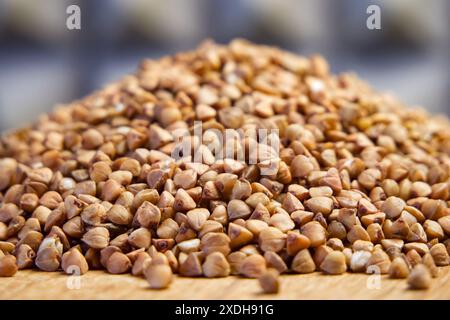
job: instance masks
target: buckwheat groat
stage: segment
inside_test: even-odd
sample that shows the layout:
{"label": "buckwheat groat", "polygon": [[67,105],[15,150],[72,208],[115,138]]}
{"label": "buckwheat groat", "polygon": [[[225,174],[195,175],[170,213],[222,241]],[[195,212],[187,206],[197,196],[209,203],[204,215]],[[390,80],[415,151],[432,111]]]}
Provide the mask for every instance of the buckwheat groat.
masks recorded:
{"label": "buckwheat groat", "polygon": [[0,276],[14,276],[17,270],[35,267],[48,272],[63,270],[70,274],[76,266],[82,275],[90,269],[103,269],[112,274],[130,273],[147,279],[150,288],[163,289],[170,285],[174,275],[194,277],[226,277],[231,274],[258,279],[264,292],[275,293],[284,274],[321,272],[338,276],[344,272],[389,274],[391,278],[406,278],[411,288],[424,289],[429,287],[440,268],[449,265],[450,208],[450,127],[447,118],[430,116],[423,110],[409,109],[392,97],[375,91],[353,74],[332,75],[325,59],[318,55],[303,57],[272,47],[255,45],[243,40],[235,40],[225,46],[207,41],[194,51],[142,62],[136,72],[83,99],[58,107],[29,126],[3,135],[0,140]]}

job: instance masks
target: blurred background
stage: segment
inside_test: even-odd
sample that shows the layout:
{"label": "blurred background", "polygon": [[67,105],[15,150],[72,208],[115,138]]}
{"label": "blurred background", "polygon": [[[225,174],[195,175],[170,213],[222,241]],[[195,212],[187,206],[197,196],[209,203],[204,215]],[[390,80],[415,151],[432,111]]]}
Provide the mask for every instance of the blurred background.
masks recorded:
{"label": "blurred background", "polygon": [[[305,55],[319,52],[329,60],[333,72],[354,71],[378,89],[395,93],[407,104],[423,107],[431,112],[450,114],[450,0],[339,0],[213,0],[111,0],[107,1],[71,0],[0,0],[0,131],[25,124],[59,103],[64,103],[83,96],[109,82],[134,71],[139,61],[145,57],[155,58],[182,50],[194,49],[204,38],[211,38],[220,43],[225,43],[236,37],[243,37],[259,43],[275,45]],[[66,25],[66,9],[71,3],[81,7],[81,30],[67,30]],[[366,26],[367,6],[377,4],[381,10],[381,30],[368,30]]]}

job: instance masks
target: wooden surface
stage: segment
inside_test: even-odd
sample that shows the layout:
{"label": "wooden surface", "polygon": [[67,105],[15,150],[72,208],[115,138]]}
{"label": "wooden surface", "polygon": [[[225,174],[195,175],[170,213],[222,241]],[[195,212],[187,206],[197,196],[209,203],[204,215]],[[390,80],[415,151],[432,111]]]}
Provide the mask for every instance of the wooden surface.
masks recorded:
{"label": "wooden surface", "polygon": [[362,274],[348,274],[337,276],[329,276],[318,273],[306,275],[286,275],[281,277],[281,290],[279,294],[269,295],[261,293],[257,280],[232,277],[218,279],[190,278],[176,278],[169,289],[157,291],[149,289],[145,280],[127,275],[111,275],[101,271],[91,271],[79,278],[80,282],[80,289],[68,289],[67,284],[76,284],[75,279],[61,273],[48,273],[36,271],[21,271],[11,278],[0,278],[0,299],[149,299],[450,299],[450,267],[441,268],[439,277],[433,280],[432,285],[428,290],[422,291],[408,290],[406,281],[390,279],[386,276],[381,276],[380,289],[369,289],[366,282],[377,283],[375,278]]}

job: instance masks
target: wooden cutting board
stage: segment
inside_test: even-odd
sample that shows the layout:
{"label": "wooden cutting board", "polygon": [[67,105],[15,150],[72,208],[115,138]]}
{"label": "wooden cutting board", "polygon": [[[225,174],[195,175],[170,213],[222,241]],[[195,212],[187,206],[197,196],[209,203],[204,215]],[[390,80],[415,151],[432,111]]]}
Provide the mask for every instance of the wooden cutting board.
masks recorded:
{"label": "wooden cutting board", "polygon": [[[303,275],[285,275],[281,277],[281,290],[279,294],[268,295],[262,293],[257,280],[232,277],[218,279],[190,278],[176,278],[169,289],[163,290],[149,290],[146,280],[128,275],[111,275],[101,271],[90,271],[85,275],[76,279],[61,273],[48,273],[37,271],[21,271],[11,278],[0,278],[0,299],[148,299],[450,299],[450,267],[441,268],[439,278],[433,279],[432,286],[427,290],[419,291],[407,289],[408,285],[405,280],[396,280],[383,276],[379,279],[363,274],[347,274],[336,276],[329,276],[318,273]],[[76,289],[78,283],[80,287]]]}

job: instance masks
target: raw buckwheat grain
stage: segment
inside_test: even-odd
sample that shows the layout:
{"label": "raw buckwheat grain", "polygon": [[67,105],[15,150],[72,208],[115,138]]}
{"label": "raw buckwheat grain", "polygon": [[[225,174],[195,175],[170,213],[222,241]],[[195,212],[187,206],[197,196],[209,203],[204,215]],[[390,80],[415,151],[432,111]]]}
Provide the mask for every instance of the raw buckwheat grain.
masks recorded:
{"label": "raw buckwheat grain", "polygon": [[[279,273],[309,273],[320,270],[328,274],[341,274],[348,270],[370,274],[374,268],[395,278],[407,278],[411,288],[428,288],[440,267],[449,266],[450,230],[450,122],[442,117],[433,117],[421,110],[409,109],[389,95],[377,93],[353,74],[331,75],[327,61],[318,55],[308,58],[294,55],[273,47],[257,45],[238,39],[225,46],[206,41],[196,50],[157,60],[144,60],[135,73],[83,99],[57,108],[28,127],[4,134],[0,140],[0,276],[13,276],[17,270],[35,266],[42,270],[71,272],[75,265],[82,275],[90,269],[104,269],[113,274],[127,273],[146,278],[151,288],[160,289],[169,287],[174,274],[195,277],[224,277],[230,274],[259,279],[263,292],[274,293],[279,290]],[[278,129],[279,145],[273,148],[255,137],[259,129]],[[241,129],[242,145],[232,138],[223,141],[208,128],[223,133],[228,129]],[[202,122],[202,136],[195,135],[196,121]],[[211,147],[225,146],[226,153]],[[233,158],[244,152],[244,158]]]}

